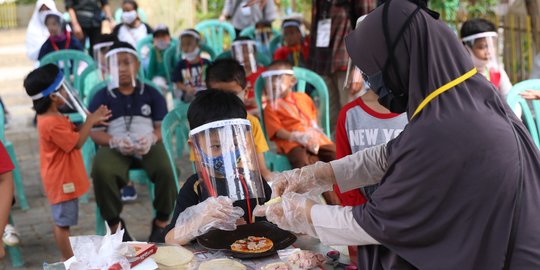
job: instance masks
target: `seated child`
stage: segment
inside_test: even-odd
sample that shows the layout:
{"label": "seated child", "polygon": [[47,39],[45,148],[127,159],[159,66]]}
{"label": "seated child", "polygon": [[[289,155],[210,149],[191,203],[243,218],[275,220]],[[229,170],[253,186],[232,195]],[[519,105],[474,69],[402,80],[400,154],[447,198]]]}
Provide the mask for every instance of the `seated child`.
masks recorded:
{"label": "seated child", "polygon": [[[141,21],[137,12],[138,8],[138,3],[134,0],[123,0],[122,5],[122,23],[117,24],[114,28],[112,34],[120,41],[127,42],[135,48],[137,48],[137,43],[142,39],[153,32],[152,28],[147,24]],[[144,60],[147,58],[148,50],[144,50],[146,51],[140,52]]]}
{"label": "seated child", "polygon": [[[312,100],[306,93],[295,92],[291,91],[296,83],[296,79],[292,70],[292,66],[288,61],[282,60],[273,62],[268,68],[268,71],[262,74],[266,82],[265,93],[270,104],[265,107],[264,112],[264,122],[269,139],[276,143],[279,152],[285,154],[290,162],[293,168],[300,168],[314,163],[319,160],[326,162],[334,160],[336,148],[329,138],[326,137],[317,124],[318,120],[318,115],[317,110]],[[277,74],[274,76],[264,76],[267,74]],[[268,89],[270,85],[273,89]]]}
{"label": "seated child", "polygon": [[66,29],[66,23],[63,18],[62,14],[57,11],[45,11],[43,16],[45,24],[48,30],[50,35],[48,39],[42,45],[38,56],[38,60],[40,60],[46,55],[50,53],[55,51],[69,49],[83,51],[83,48],[79,40],[73,36],[71,32]]}
{"label": "seated child", "polygon": [[[246,85],[246,80],[244,68],[234,59],[218,59],[207,68],[206,84],[209,88],[223,90],[235,94],[243,101],[247,98]],[[259,169],[264,180],[271,181],[271,172],[266,166],[264,154],[269,149],[262,129],[259,121],[256,117],[249,113],[247,113],[247,119],[251,123],[255,146],[258,158]]]}
{"label": "seated child", "polygon": [[168,88],[167,81],[167,76],[165,66],[166,65],[172,66],[175,63],[165,63],[164,59],[165,51],[171,47],[171,38],[169,30],[167,26],[160,24],[154,29],[153,36],[153,47],[150,51],[149,61],[148,65],[146,69],[147,73],[147,77],[153,81],[162,91],[164,93],[166,93]]}
{"label": "seated child", "polygon": [[[188,112],[188,119],[191,130],[189,143],[191,147],[198,147],[196,158],[196,165],[198,173],[189,177],[178,194],[172,221],[165,229],[165,243],[185,245],[198,236],[202,235],[212,228],[234,230],[237,224],[251,223],[253,221],[252,212],[256,205],[268,201],[271,196],[271,189],[263,179],[260,189],[256,192],[248,192],[248,194],[259,194],[248,199],[237,198],[232,190],[228,192],[226,187],[237,186],[237,194],[245,194],[241,186],[257,186],[258,171],[249,169],[244,171],[245,166],[253,166],[255,161],[250,159],[250,157],[256,158],[250,151],[250,141],[248,137],[244,141],[240,132],[234,132],[236,125],[231,129],[220,128],[204,129],[210,125],[214,125],[222,120],[241,121],[246,118],[246,110],[241,100],[235,95],[230,92],[211,90],[199,92],[190,105]],[[254,179],[250,185],[245,184],[248,175]],[[232,151],[225,156],[222,151]],[[209,181],[216,185],[208,185]],[[233,144],[235,149],[230,149]],[[263,199],[259,201],[253,198]],[[240,186],[238,182],[244,183]],[[251,153],[247,155],[241,153]],[[230,198],[235,198],[235,202]]]}
{"label": "seated child", "polygon": [[105,56],[116,39],[116,37],[111,34],[103,34],[97,37],[96,42],[93,47],[93,57],[95,64],[96,62],[98,72],[99,80],[100,81],[104,80],[107,72],[107,66],[108,64]]}
{"label": "seated child", "polygon": [[271,22],[262,20],[256,23],[255,28],[255,39],[257,46],[257,51],[271,58],[271,54],[269,46],[271,41],[273,37],[273,31],[272,27]]}
{"label": "seated child", "polygon": [[55,239],[62,256],[62,260],[66,260],[73,256],[69,240],[70,226],[77,225],[78,213],[78,198],[87,192],[90,186],[80,150],[87,139],[93,126],[101,124],[109,118],[111,113],[106,106],[101,106],[93,113],[88,115],[78,132],[68,118],[59,112],[59,107],[70,104],[70,98],[67,93],[68,89],[64,85],[62,72],[55,64],[47,64],[29,73],[23,83],[26,91],[33,101],[33,105],[38,115],[37,120],[37,125],[39,136],[41,176],[46,194],[51,207],[51,211],[55,225],[54,230]]}
{"label": "seated child", "polygon": [[479,18],[466,21],[462,26],[461,31],[461,38],[466,48],[470,54],[477,71],[486,77],[499,91],[502,96],[505,97],[512,87],[510,80],[502,65],[498,64],[497,39],[498,36],[497,29],[494,24],[484,19]]}
{"label": "seated child", "polygon": [[172,73],[172,80],[175,84],[178,91],[175,91],[175,97],[185,102],[189,102],[194,99],[194,96],[196,92],[206,89],[204,82],[204,74],[206,67],[210,64],[210,60],[200,57],[200,48],[199,44],[201,40],[199,32],[194,29],[187,29],[182,32],[179,37],[182,56]]}
{"label": "seated child", "polygon": [[283,20],[282,26],[282,30],[284,45],[276,50],[273,57],[274,60],[287,60],[294,66],[302,67],[306,67],[309,54],[309,49],[310,41],[309,36],[303,37],[301,29],[301,21],[293,19]]}
{"label": "seated child", "polygon": [[234,59],[238,61],[244,68],[246,76],[247,82],[247,89],[246,87],[247,94],[246,98],[244,102],[246,106],[246,110],[253,115],[258,115],[258,110],[257,105],[255,99],[254,89],[255,83],[260,74],[266,70],[265,68],[260,65],[257,61],[257,50],[255,41],[248,37],[239,37],[234,40],[231,46],[232,55]]}

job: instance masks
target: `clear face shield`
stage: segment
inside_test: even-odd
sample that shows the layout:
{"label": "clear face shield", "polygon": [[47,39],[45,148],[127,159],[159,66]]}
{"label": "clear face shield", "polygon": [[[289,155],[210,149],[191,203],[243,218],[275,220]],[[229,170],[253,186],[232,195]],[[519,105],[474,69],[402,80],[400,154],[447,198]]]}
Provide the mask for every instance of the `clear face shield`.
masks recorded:
{"label": "clear face shield", "polygon": [[108,72],[108,67],[106,59],[106,55],[109,51],[110,48],[113,44],[112,40],[111,42],[106,42],[95,44],[93,48],[93,58],[97,65],[98,69],[100,72],[100,79],[102,79],[103,80]]}
{"label": "clear face shield", "polygon": [[[350,94],[353,93],[349,98],[354,99],[361,96],[366,93],[369,88],[367,83],[364,79],[361,70],[353,64],[351,59],[349,56],[347,70],[345,80],[343,87],[343,91]],[[367,15],[364,15],[357,19],[355,30],[361,23]]]}
{"label": "clear face shield", "polygon": [[233,58],[243,65],[245,70],[250,72],[255,73],[257,69],[256,54],[256,42],[251,40],[244,40],[238,41],[233,42],[231,47],[232,53]]}
{"label": "clear face shield", "polygon": [[495,32],[483,32],[485,33],[480,33],[463,38],[462,40],[465,45],[471,56],[475,66],[478,70],[482,72],[487,69],[499,67],[498,56],[498,34]]}
{"label": "clear face shield", "polygon": [[273,32],[271,27],[260,27],[255,29],[255,39],[259,46],[266,47],[268,47],[271,40],[273,36]]}
{"label": "clear face shield", "polygon": [[278,100],[284,97],[289,90],[294,79],[294,74],[293,70],[272,70],[261,73],[261,75],[264,80],[265,84],[265,92],[268,104],[272,109],[276,110],[278,107]]}
{"label": "clear face shield", "polygon": [[258,166],[257,155],[255,149],[251,128],[249,121],[245,119],[232,119],[208,123],[190,131],[190,137],[195,155],[195,165],[203,192],[212,197],[223,196],[230,197],[233,201],[244,200],[251,201],[265,198],[264,190]]}
{"label": "clear face shield", "polygon": [[106,79],[108,79],[108,89],[110,90],[121,87],[135,87],[140,64],[138,59],[137,54],[134,50],[127,48],[118,48],[109,51],[106,55],[108,65],[108,69],[106,74]]}
{"label": "clear face shield", "polygon": [[78,91],[75,90],[68,81],[64,79],[64,75],[63,72],[59,72],[52,84],[37,95],[31,96],[32,100],[37,100],[47,96],[51,96],[53,95],[63,100],[65,106],[74,111],[78,112],[82,117],[84,122],[89,113],[87,109],[84,105],[79,96]]}

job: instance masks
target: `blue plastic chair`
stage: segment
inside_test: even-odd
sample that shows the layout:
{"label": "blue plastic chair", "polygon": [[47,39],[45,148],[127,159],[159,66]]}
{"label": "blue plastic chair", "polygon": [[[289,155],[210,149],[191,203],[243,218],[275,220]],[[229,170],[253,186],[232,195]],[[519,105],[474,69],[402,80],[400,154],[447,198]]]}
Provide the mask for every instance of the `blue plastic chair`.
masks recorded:
{"label": "blue plastic chair", "polygon": [[22,210],[27,210],[30,208],[25,194],[23,184],[21,171],[15,153],[14,146],[11,142],[6,139],[5,135],[4,110],[0,103],[0,139],[4,145],[6,149],[15,168],[13,171],[13,176],[15,188],[15,193],[18,199],[19,204]]}
{"label": "blue plastic chair", "polygon": [[[272,59],[271,59],[264,54],[261,53],[257,51],[256,54],[256,59],[257,63],[261,64],[266,67],[267,66],[272,62]],[[232,56],[232,52],[230,51],[226,51],[218,55],[216,59],[224,59],[233,58]]]}
{"label": "blue plastic chair", "polygon": [[[530,80],[523,81],[514,85],[508,94],[506,100],[511,109],[516,113],[518,113],[518,105],[521,109],[522,113],[526,125],[536,146],[540,148],[540,100],[527,101],[518,94],[527,90],[540,90],[540,79],[534,79]],[[529,101],[532,105],[534,116],[529,105]]]}
{"label": "blue plastic chair", "polygon": [[[13,247],[5,245],[6,250],[10,257],[12,264],[13,267],[18,268],[24,266],[24,261],[21,254],[20,248],[18,245]],[[9,217],[9,223],[14,226],[15,225],[13,221],[11,214]]]}
{"label": "blue plastic chair", "polygon": [[[329,100],[328,93],[328,89],[323,79],[317,74],[307,69],[298,67],[292,68],[297,79],[296,91],[304,93],[308,84],[314,86],[314,93],[319,99],[318,114],[319,112],[319,122],[327,137],[330,138]],[[286,156],[269,151],[265,153],[265,158],[268,168],[272,171],[283,171],[292,169],[291,165]],[[264,87],[264,79],[260,75],[255,84],[255,97],[261,118],[262,128],[267,142],[269,141],[264,122],[264,116],[262,104],[262,99]]]}
{"label": "blue plastic chair", "polygon": [[[196,24],[195,28],[204,38],[206,44],[210,46],[216,54],[220,54],[226,48],[230,47],[231,42],[236,38],[236,33],[233,25],[227,22],[222,22],[218,20],[206,20]],[[229,39],[225,41],[225,34],[229,34]]]}
{"label": "blue plastic chair", "polygon": [[[122,16],[123,12],[122,8],[117,8],[115,11],[114,18],[116,23],[122,23]],[[141,21],[147,23],[147,17],[143,9],[139,8],[138,7],[137,12]]]}

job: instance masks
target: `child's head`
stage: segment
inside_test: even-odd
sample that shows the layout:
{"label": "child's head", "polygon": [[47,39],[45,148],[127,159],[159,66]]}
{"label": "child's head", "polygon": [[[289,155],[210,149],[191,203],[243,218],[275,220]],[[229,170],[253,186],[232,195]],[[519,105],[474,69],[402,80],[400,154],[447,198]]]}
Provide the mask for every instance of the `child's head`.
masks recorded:
{"label": "child's head", "polygon": [[[248,116],[243,102],[234,94],[226,91],[215,89],[208,89],[208,90],[197,93],[196,97],[190,104],[187,114],[188,121],[191,129],[192,130],[205,124],[221,120],[234,119],[239,118],[244,119]],[[202,150],[211,148],[206,146],[207,140],[201,138],[196,142],[190,142],[190,144],[195,143],[200,146]],[[217,133],[211,133],[210,142],[214,145],[219,145]],[[219,147],[211,147],[213,153],[206,153],[207,155],[218,156],[221,150]]]}
{"label": "child's head", "polygon": [[93,57],[94,61],[98,64],[98,68],[104,73],[106,72],[107,68],[106,69],[107,64],[105,56],[116,39],[114,35],[110,34],[103,34],[99,36],[98,36],[97,40],[93,47]]}
{"label": "child's head", "polygon": [[199,45],[201,38],[200,33],[194,29],[186,29],[181,33],[179,38],[180,42],[180,46],[182,53],[183,56],[189,58],[196,58],[199,54]]}
{"label": "child's head", "polygon": [[271,22],[264,20],[256,23],[255,28],[256,28],[255,35],[255,40],[264,44],[265,44],[269,43],[272,38],[273,34],[273,32]]}
{"label": "child's head", "polygon": [[287,19],[289,20],[284,20],[282,24],[282,28],[283,38],[286,45],[290,47],[295,46],[301,44],[302,41],[301,22],[297,20],[291,19]]}
{"label": "child's head", "polygon": [[[285,60],[276,60],[269,65],[266,72],[277,71],[282,71],[285,73],[278,76],[272,76],[271,78],[273,87],[278,87],[279,91],[278,98],[285,98],[291,91],[294,86],[297,82],[296,77],[289,73],[292,73],[293,67],[289,61]],[[270,91],[266,87],[265,86],[265,91]],[[266,95],[272,95],[267,92]]]}
{"label": "child's head", "polygon": [[138,12],[137,14],[138,6],[138,5],[136,1],[132,0],[124,0],[122,3],[122,12],[123,10],[122,17],[122,22],[129,25],[133,24],[138,18]]}
{"label": "child's head", "polygon": [[61,35],[64,34],[65,28],[65,24],[63,18],[62,19],[62,14],[56,11],[46,11],[44,17],[44,23],[47,28],[50,35],[53,38]]}
{"label": "child's head", "polygon": [[252,38],[242,36],[235,39],[231,45],[233,58],[237,60],[241,65],[243,65],[247,75],[248,76],[253,73],[255,73],[257,69],[256,54],[256,42],[251,39]]}
{"label": "child's head", "polygon": [[497,30],[494,24],[484,19],[478,18],[466,21],[462,26],[461,31],[461,37],[464,44],[472,55],[474,57],[482,61],[488,61],[492,59],[496,58],[496,46]]}
{"label": "child's head", "polygon": [[33,99],[33,106],[37,113],[38,114],[44,114],[53,106],[58,108],[65,104],[65,100],[67,99],[67,95],[63,86],[63,74],[57,66],[53,64],[47,64],[30,72],[25,79],[23,83],[27,93]]}
{"label": "child's head", "polygon": [[132,86],[135,86],[135,82],[140,66],[136,51],[133,46],[126,42],[116,41],[110,48],[106,56],[108,64],[108,70],[111,76],[110,80],[114,83],[116,87],[124,88]]}
{"label": "child's head", "polygon": [[171,40],[169,29],[166,25],[162,24],[160,24],[154,29],[153,36],[153,43],[154,47],[160,50],[164,50],[168,48],[170,44]]}
{"label": "child's head", "polygon": [[237,96],[243,101],[246,97],[247,91],[245,91],[247,84],[246,79],[246,75],[243,66],[239,64],[237,60],[231,59],[219,59],[214,62],[207,67],[206,72],[206,86],[209,88],[218,89],[233,93]]}

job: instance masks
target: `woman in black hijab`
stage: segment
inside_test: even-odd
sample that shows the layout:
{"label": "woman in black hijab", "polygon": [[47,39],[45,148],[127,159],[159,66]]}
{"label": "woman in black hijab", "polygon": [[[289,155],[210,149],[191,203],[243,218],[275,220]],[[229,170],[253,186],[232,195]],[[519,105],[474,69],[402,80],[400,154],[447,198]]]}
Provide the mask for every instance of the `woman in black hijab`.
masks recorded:
{"label": "woman in black hijab", "polygon": [[[399,137],[385,145],[377,146],[330,163],[321,163],[276,175],[273,182],[273,194],[282,197],[281,202],[256,210],[282,228],[319,237],[325,245],[380,245],[364,249],[360,258],[360,269],[517,269],[540,269],[540,181],[540,155],[523,125],[514,115],[492,85],[481,75],[477,73],[465,49],[452,31],[421,3],[415,1],[395,0],[390,1],[373,11],[347,39],[347,48],[353,63],[363,71],[371,87],[379,96],[379,102],[395,113],[408,112],[410,122]],[[379,182],[380,186],[365,205],[353,207],[318,205],[309,197],[331,188],[332,183],[337,183],[342,191]]]}

